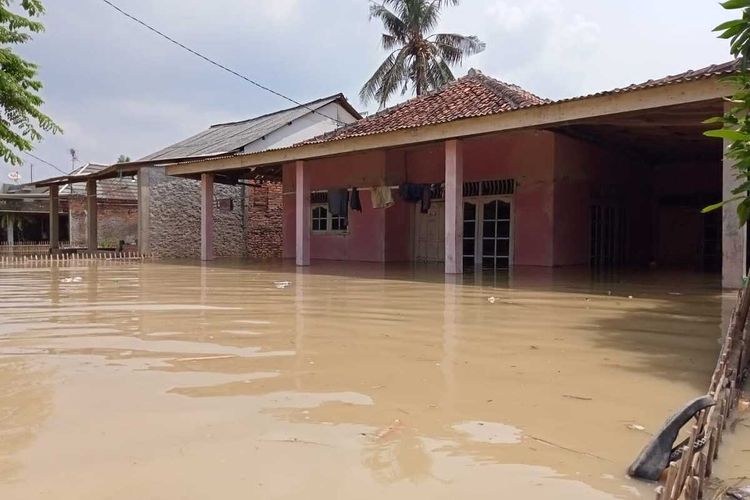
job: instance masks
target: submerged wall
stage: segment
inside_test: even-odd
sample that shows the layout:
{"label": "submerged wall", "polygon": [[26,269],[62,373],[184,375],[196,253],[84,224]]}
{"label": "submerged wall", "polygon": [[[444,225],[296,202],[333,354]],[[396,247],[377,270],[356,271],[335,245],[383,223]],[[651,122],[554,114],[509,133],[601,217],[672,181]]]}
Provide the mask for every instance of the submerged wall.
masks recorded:
{"label": "submerged wall", "polygon": [[[515,179],[518,183],[514,196],[514,252],[516,265],[553,265],[553,183],[554,133],[535,131],[464,140],[464,181]],[[394,190],[395,205],[387,209],[372,209],[369,191],[360,191],[363,213],[350,212],[349,229],[345,234],[311,234],[311,258],[320,259],[384,262],[411,260],[415,205],[401,201]],[[405,151],[374,151],[333,158],[309,161],[312,191],[336,188],[367,188],[380,185],[394,186],[403,182],[436,183],[444,181],[444,149],[441,143]],[[294,164],[284,165],[284,258],[294,258],[295,196]]]}
{"label": "submerged wall", "polygon": [[[98,247],[117,248],[119,241],[125,241],[129,246],[136,243],[138,235],[138,205],[136,200],[101,199],[97,199],[97,225]],[[88,216],[86,196],[70,195],[68,199],[69,207],[69,226],[71,243],[76,246],[87,246],[87,224]]]}
{"label": "submerged wall", "polygon": [[[200,182],[193,180],[167,176],[163,167],[149,167],[141,170],[139,174],[140,216],[140,236],[141,250],[167,258],[200,258]],[[214,201],[232,199],[232,209],[214,208],[214,245],[216,257],[249,257],[266,258],[280,255],[281,243],[281,214],[280,187],[247,188],[243,186],[230,186],[216,183],[214,187]]]}
{"label": "submerged wall", "polygon": [[[650,264],[658,252],[676,254],[659,248],[660,217],[655,208],[660,198],[687,193],[720,191],[720,163],[712,162],[683,165],[677,176],[674,169],[651,164],[627,152],[549,131],[523,131],[463,140],[465,182],[511,178],[517,182],[512,201],[513,264],[520,266],[571,266],[588,264],[591,260],[592,206],[615,207],[624,218],[625,231],[617,243],[628,264]],[[311,258],[320,259],[386,262],[412,260],[416,207],[412,204],[402,202],[394,191],[395,206],[384,210],[372,209],[369,191],[361,191],[363,213],[350,213],[348,232],[338,234],[311,233]],[[308,162],[312,191],[336,188],[365,188],[377,185],[395,186],[403,182],[434,183],[444,182],[444,143],[438,143],[394,151],[374,151]],[[284,257],[294,258],[295,196],[294,164],[284,165]],[[671,226],[678,227],[690,218],[679,217]]]}

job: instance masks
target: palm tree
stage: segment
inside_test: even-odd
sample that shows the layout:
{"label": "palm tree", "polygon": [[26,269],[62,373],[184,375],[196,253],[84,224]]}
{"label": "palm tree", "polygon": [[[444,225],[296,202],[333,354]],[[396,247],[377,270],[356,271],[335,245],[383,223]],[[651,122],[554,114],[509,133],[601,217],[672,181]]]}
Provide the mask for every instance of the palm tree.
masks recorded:
{"label": "palm tree", "polygon": [[381,3],[370,2],[370,19],[377,18],[381,20],[387,32],[382,35],[382,45],[385,50],[391,51],[389,55],[363,87],[360,92],[360,98],[366,103],[373,99],[377,100],[380,106],[384,107],[390,97],[400,90],[402,95],[406,93],[411,84],[416,95],[421,95],[427,91],[439,88],[455,78],[449,66],[461,63],[465,57],[482,52],[486,45],[475,36],[468,36],[457,34],[430,34],[438,22],[441,8],[446,5],[458,5],[460,0],[383,0]]}

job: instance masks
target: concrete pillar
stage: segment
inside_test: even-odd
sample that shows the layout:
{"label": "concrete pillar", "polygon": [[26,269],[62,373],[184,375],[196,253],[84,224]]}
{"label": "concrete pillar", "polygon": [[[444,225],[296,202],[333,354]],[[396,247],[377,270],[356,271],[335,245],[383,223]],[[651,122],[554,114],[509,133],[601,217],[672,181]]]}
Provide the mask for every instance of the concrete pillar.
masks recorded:
{"label": "concrete pillar", "polygon": [[445,274],[463,274],[463,158],[462,143],[457,140],[447,140],[445,145]]}
{"label": "concrete pillar", "polygon": [[6,220],[6,241],[9,246],[14,246],[14,240],[15,220],[15,216],[12,214],[8,214]]}
{"label": "concrete pillar", "polygon": [[53,185],[49,187],[49,200],[50,204],[49,211],[49,229],[50,249],[54,254],[59,248],[59,185]]}
{"label": "concrete pillar", "polygon": [[297,161],[295,164],[296,182],[295,193],[295,222],[296,264],[299,266],[310,266],[310,243],[311,221],[311,205],[310,182],[309,168],[304,161]]}
{"label": "concrete pillar", "polygon": [[96,180],[91,179],[86,181],[87,211],[87,243],[89,252],[96,252],[98,248],[98,229],[97,196],[97,185]]}
{"label": "concrete pillar", "polygon": [[[742,286],[742,282],[747,270],[746,257],[746,227],[740,227],[737,212],[737,203],[733,202],[725,205],[722,209],[722,284],[724,288],[738,289]],[[723,160],[723,199],[727,200],[734,196],[731,192],[740,183],[736,177],[735,162],[725,156]],[[729,142],[724,140],[724,152],[728,150]]]}
{"label": "concrete pillar", "polygon": [[214,192],[214,175],[206,173],[201,174],[201,260],[206,261],[214,259],[214,220],[213,216],[214,202],[213,198]]}
{"label": "concrete pillar", "polygon": [[138,249],[141,254],[148,254],[151,252],[150,243],[150,167],[143,167],[139,169],[137,176],[138,196]]}

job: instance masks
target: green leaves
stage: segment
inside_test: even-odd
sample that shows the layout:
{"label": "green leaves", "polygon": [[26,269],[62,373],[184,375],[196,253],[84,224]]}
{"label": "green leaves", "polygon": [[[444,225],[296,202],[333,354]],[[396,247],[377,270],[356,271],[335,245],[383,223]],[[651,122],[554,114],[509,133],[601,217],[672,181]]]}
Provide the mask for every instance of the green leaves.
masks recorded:
{"label": "green leaves", "polygon": [[459,0],[382,0],[370,2],[370,19],[378,18],[382,23],[385,31],[381,38],[381,44],[385,50],[389,51],[389,55],[360,90],[360,97],[365,103],[375,99],[384,108],[389,99],[398,93],[405,94],[410,86],[417,95],[440,87],[455,79],[449,66],[461,63],[465,57],[481,52],[486,46],[476,37],[457,34],[442,34],[428,35],[438,22],[440,11],[445,6],[458,5]]}
{"label": "green leaves", "polygon": [[43,86],[37,78],[37,66],[25,60],[13,52],[11,46],[29,41],[32,33],[42,32],[44,28],[42,24],[29,18],[43,14],[44,10],[40,0],[21,0],[19,4],[28,17],[11,11],[7,7],[15,0],[0,0],[0,155],[8,164],[17,165],[22,163],[17,151],[31,151],[34,143],[42,139],[42,132],[60,133],[61,129],[52,119],[39,110],[43,102],[38,93]]}
{"label": "green leaves", "polygon": [[736,130],[726,129],[719,129],[717,130],[711,130],[704,132],[704,135],[708,137],[713,137],[725,139],[732,141],[750,141],[750,134],[742,132]]}
{"label": "green leaves", "polygon": [[729,10],[736,9],[742,9],[750,7],[750,0],[728,0],[720,4],[724,8]]}

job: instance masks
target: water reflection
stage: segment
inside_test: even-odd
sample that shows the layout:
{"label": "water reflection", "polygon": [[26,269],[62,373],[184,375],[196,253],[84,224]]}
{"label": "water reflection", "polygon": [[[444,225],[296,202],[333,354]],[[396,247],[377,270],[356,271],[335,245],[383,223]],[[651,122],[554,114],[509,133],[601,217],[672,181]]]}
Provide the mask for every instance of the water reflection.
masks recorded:
{"label": "water reflection", "polygon": [[[44,269],[0,269],[0,297],[14,303],[0,307],[0,353],[29,353],[19,358],[31,369],[55,369],[69,382],[49,381],[49,397],[58,391],[55,409],[35,410],[36,417],[51,424],[25,445],[31,450],[18,487],[5,492],[28,497],[41,477],[55,484],[43,455],[52,446],[62,446],[79,461],[61,465],[59,478],[76,476],[75,464],[89,464],[118,485],[122,456],[148,460],[150,472],[135,473],[144,496],[179,473],[170,464],[196,472],[206,463],[235,459],[265,478],[251,485],[238,482],[242,474],[222,478],[231,499],[238,493],[269,497],[259,484],[274,484],[279,498],[295,498],[283,481],[292,468],[309,491],[325,492],[332,481],[351,498],[422,498],[495,497],[499,487],[524,498],[600,498],[632,495],[625,487],[650,495],[651,487],[630,482],[622,472],[646,439],[626,426],[633,421],[653,430],[674,407],[701,391],[714,364],[722,300],[714,279],[691,275],[677,280],[648,275],[620,276],[609,282],[574,271],[524,271],[446,279],[439,268],[323,265],[302,270],[285,265],[246,266],[218,261],[209,266],[173,264],[62,266],[53,274]],[[218,481],[215,476],[192,473],[189,499]],[[83,411],[92,428],[74,431],[70,422]],[[16,458],[20,449],[0,446],[1,451]],[[185,447],[200,447],[201,456],[184,451]],[[77,276],[83,280],[62,284],[62,279]],[[132,422],[123,433],[120,421]],[[64,439],[65,432],[81,440]]]}

